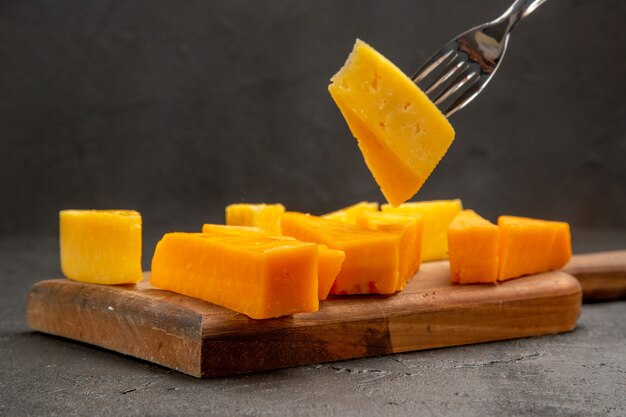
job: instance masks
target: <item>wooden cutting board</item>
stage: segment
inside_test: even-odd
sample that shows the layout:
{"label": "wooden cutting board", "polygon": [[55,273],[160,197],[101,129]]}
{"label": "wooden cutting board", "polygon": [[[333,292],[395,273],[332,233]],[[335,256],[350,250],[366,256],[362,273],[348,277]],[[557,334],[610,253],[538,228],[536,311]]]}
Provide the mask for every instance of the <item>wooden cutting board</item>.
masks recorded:
{"label": "wooden cutting board", "polygon": [[[364,296],[336,297],[320,303],[320,312],[263,320],[255,320],[207,302],[151,287],[147,278],[137,285],[105,286],[79,283],[65,279],[41,281],[31,288],[28,299],[28,323],[33,329],[99,346],[143,359],[198,377],[209,377],[402,352],[572,331],[580,313],[582,294],[580,282],[568,273],[557,271],[525,277],[495,285],[454,285],[450,283],[448,261],[423,264],[420,271],[403,292],[390,296]],[[626,251],[600,254],[594,258],[576,256],[570,265],[575,273],[589,277],[618,276],[626,289]]]}

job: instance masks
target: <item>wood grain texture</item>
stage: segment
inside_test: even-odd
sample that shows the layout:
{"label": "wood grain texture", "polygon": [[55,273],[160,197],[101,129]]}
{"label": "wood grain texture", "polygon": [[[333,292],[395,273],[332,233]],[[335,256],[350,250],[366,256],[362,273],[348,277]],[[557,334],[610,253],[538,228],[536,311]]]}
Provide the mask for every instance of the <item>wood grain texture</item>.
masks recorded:
{"label": "wood grain texture", "polygon": [[626,299],[626,250],[604,252],[576,255],[572,259],[564,269],[564,271],[576,277],[580,283],[583,291],[583,302],[597,302],[617,300],[622,300]]}
{"label": "wood grain texture", "polygon": [[204,301],[153,288],[145,280],[135,286],[103,286],[79,283],[64,279],[43,281],[33,286],[29,294],[28,322],[33,329],[99,346],[140,358],[198,377],[217,376],[377,355],[570,331],[575,327],[581,304],[581,288],[577,280],[565,273],[557,271],[527,277],[495,285],[455,285],[450,283],[448,262],[426,263],[403,292],[390,296],[357,296],[335,297],[321,303],[319,312],[296,315],[266,320],[256,320]]}

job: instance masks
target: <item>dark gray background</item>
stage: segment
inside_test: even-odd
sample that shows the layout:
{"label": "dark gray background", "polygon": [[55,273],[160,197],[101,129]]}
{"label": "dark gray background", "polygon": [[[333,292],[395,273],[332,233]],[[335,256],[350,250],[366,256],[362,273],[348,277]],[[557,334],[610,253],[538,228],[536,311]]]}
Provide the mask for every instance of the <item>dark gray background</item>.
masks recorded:
{"label": "dark gray background", "polygon": [[[224,205],[234,202],[282,202],[290,209],[320,214],[362,200],[384,200],[344,122],[326,90],[330,78],[344,62],[356,37],[366,40],[407,72],[411,72],[446,40],[472,26],[495,17],[507,7],[509,1],[356,1],[249,0],[193,1],[58,1],[2,0],[0,10],[0,233],[57,235],[57,211],[64,208],[133,208],[143,212],[145,233],[152,238],[171,230],[196,230],[204,222],[222,222]],[[500,71],[482,96],[451,120],[458,134],[449,152],[416,199],[462,198],[465,205],[490,218],[504,213],[567,220],[575,227],[626,229],[626,28],[626,1],[552,0],[517,27]]]}

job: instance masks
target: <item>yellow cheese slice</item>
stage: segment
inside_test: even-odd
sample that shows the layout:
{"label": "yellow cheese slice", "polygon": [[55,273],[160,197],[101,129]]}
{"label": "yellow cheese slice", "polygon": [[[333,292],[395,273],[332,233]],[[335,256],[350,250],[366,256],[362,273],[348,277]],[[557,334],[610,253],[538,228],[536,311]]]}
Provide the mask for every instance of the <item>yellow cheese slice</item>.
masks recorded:
{"label": "yellow cheese slice", "polygon": [[66,277],[76,281],[101,284],[125,284],[136,283],[142,279],[141,257],[142,253],[142,225],[140,213],[130,210],[62,210],[60,214],[60,255],[62,272]]}
{"label": "yellow cheese slice", "polygon": [[227,225],[236,226],[243,226],[258,227],[272,235],[281,235],[280,224],[280,219],[286,208],[281,204],[231,204],[226,207],[225,214]]}
{"label": "yellow cheese slice", "polygon": [[444,259],[448,259],[448,243],[447,234],[448,228],[453,219],[462,211],[462,202],[458,199],[453,200],[440,200],[417,202],[407,202],[397,207],[393,207],[389,205],[381,205],[382,212],[409,215],[419,215],[423,216],[424,225],[423,232],[422,261],[430,261]]}
{"label": "yellow cheese slice", "polygon": [[410,199],[421,187],[446,152],[454,138],[454,130],[446,118],[422,91],[396,66],[366,43],[357,40],[345,65],[331,80],[329,91],[358,142],[366,163],[389,203],[395,207]]}

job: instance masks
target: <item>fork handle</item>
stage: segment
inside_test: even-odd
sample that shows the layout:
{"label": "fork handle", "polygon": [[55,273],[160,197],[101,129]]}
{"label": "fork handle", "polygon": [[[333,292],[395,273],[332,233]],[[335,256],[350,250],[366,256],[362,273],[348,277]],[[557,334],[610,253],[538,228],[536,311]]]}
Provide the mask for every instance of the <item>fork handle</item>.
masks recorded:
{"label": "fork handle", "polygon": [[504,23],[503,34],[508,33],[514,27],[516,23],[530,14],[547,0],[517,0],[496,20]]}

